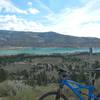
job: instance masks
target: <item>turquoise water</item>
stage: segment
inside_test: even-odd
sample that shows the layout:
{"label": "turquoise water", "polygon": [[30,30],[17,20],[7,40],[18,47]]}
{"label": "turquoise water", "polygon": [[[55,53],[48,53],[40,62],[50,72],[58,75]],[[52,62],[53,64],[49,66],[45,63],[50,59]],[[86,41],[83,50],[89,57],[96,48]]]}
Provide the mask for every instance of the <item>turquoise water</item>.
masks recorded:
{"label": "turquoise water", "polygon": [[[10,55],[23,54],[34,54],[39,55],[52,54],[65,53],[69,53],[82,52],[89,52],[89,48],[19,48],[21,49],[9,50],[0,50],[0,55]],[[93,51],[95,53],[100,52],[100,48],[94,48]]]}

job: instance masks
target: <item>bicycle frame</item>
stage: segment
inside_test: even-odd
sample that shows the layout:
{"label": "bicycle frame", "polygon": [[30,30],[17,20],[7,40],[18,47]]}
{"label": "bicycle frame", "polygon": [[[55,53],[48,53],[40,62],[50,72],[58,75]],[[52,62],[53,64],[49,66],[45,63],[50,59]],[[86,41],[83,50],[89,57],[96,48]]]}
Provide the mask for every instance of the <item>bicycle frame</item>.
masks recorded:
{"label": "bicycle frame", "polygon": [[[79,98],[79,100],[84,100],[84,96],[83,98],[82,93],[80,90],[81,89],[87,89],[88,91],[88,95],[87,93],[88,99],[89,100],[100,100],[93,94],[94,88],[95,90],[94,86],[90,85],[88,86],[82,85],[77,82],[70,80],[63,79],[59,81],[59,85],[62,87],[65,85],[71,89]],[[72,86],[72,84],[73,84],[73,85]],[[76,86],[73,86],[74,85]]]}

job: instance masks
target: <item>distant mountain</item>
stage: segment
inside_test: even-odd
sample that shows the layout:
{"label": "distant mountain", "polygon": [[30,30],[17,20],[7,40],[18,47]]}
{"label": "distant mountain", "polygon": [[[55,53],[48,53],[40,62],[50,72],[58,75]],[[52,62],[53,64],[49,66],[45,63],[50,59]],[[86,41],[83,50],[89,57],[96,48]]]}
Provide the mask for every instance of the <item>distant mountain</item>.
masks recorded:
{"label": "distant mountain", "polygon": [[30,32],[14,31],[0,30],[0,47],[10,47],[8,46],[17,47],[100,47],[100,40],[99,38],[83,37],[78,37],[66,35],[58,34],[60,33],[50,32]]}

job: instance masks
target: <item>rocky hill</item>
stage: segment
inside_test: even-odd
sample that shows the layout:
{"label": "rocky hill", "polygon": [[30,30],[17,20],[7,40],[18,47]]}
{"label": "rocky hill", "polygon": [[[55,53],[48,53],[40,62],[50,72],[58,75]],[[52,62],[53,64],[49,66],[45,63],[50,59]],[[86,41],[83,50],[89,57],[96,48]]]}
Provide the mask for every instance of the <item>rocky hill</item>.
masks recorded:
{"label": "rocky hill", "polygon": [[18,31],[14,31],[0,30],[0,47],[9,47],[7,46],[16,47],[100,47],[100,40],[99,38],[83,37],[78,37],[66,35],[64,35],[54,32],[30,32]]}

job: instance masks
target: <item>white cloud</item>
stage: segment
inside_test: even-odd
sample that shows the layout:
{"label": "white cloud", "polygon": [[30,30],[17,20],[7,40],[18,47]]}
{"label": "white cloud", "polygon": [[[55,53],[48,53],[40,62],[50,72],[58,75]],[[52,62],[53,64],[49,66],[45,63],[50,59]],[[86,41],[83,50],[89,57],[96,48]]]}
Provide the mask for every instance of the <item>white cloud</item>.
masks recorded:
{"label": "white cloud", "polygon": [[32,6],[32,2],[30,2],[26,3],[30,6]]}
{"label": "white cloud", "polygon": [[100,11],[100,0],[88,0],[90,1],[86,4],[86,8],[91,11],[93,11],[99,9]]}
{"label": "white cloud", "polygon": [[[56,13],[56,14],[47,6],[39,0],[36,0],[37,3],[41,5],[40,6],[48,12],[48,15],[44,16],[44,18],[46,25],[41,24],[43,23],[38,22],[38,23],[35,21],[30,21],[33,19],[27,20],[27,18],[21,18],[14,15],[5,15],[7,16],[0,15],[0,28],[3,29],[8,29],[30,31],[55,31],[64,34],[69,35],[80,36],[84,36],[99,37],[100,39],[100,0],[82,0],[83,3],[84,1],[84,5],[79,8],[69,8],[63,9],[60,13]],[[40,11],[37,9],[31,7],[32,3],[33,2],[28,2],[28,6],[29,4],[31,6],[30,8],[26,10],[22,10],[18,8],[9,0],[1,0],[0,3],[0,11],[3,11],[12,13],[16,14],[14,13],[28,14],[28,15],[32,14],[34,15],[39,13]]]}
{"label": "white cloud", "polygon": [[39,10],[34,8],[29,8],[27,11],[32,14],[36,14],[39,13]]}
{"label": "white cloud", "polygon": [[54,16],[54,12],[45,4],[40,0],[35,0],[35,3],[36,1],[39,5],[41,7],[45,10],[50,14],[53,14]]}
{"label": "white cloud", "polygon": [[[52,30],[57,32],[69,35],[80,36],[84,36],[99,37],[100,39],[100,6],[98,6],[96,9],[96,4],[97,5],[100,5],[99,0],[95,0],[95,7],[94,6],[94,0],[89,0],[85,5],[81,7],[76,9],[74,8],[75,9],[70,8],[64,9],[60,14],[56,14],[56,16],[54,16],[48,15],[47,19],[51,21],[52,21],[51,27],[49,24],[48,29],[48,30]],[[95,9],[91,9],[94,7]]]}
{"label": "white cloud", "polygon": [[[15,13],[24,14],[31,14],[29,13],[34,14],[40,13],[39,12],[39,10],[35,8],[32,8],[32,7],[25,10],[20,9],[13,4],[10,0],[1,0],[0,3],[0,12],[3,13],[1,12],[6,13],[17,14]],[[28,2],[29,5],[32,5],[32,2]]]}
{"label": "white cloud", "polygon": [[27,11],[17,8],[10,0],[0,0],[0,12],[12,13],[16,13],[27,14]]}
{"label": "white cloud", "polygon": [[16,15],[8,15],[4,16],[0,16],[0,29],[9,30],[25,31],[46,31],[44,26],[42,24],[34,22],[35,21],[24,20],[26,19],[16,17]]}

